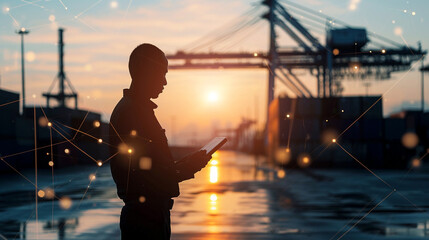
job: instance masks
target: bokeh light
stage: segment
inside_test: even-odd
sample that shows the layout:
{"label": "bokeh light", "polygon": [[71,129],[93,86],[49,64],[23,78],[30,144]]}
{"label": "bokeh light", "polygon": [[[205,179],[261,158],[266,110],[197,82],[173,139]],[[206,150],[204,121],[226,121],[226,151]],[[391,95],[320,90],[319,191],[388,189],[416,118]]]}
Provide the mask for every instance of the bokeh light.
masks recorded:
{"label": "bokeh light", "polygon": [[152,167],[152,159],[149,157],[141,157],[139,160],[139,168],[143,170],[150,170]]}
{"label": "bokeh light", "polygon": [[305,153],[303,153],[298,156],[298,162],[297,160],[298,165],[302,168],[304,168],[308,167],[311,163],[311,159],[309,155]]}
{"label": "bokeh light", "polygon": [[421,160],[417,158],[413,158],[415,159],[412,159],[411,164],[413,168],[417,168],[421,166]]}
{"label": "bokeh light", "polygon": [[288,164],[291,158],[291,153],[289,148],[278,148],[275,153],[275,158],[277,162],[278,163],[283,165]]}
{"label": "bokeh light", "polygon": [[44,198],[45,196],[45,191],[41,190],[39,190],[38,193],[38,197],[40,198]]}
{"label": "bokeh light", "polygon": [[101,126],[101,123],[98,121],[94,121],[93,124],[93,126],[97,128]]}
{"label": "bokeh light", "polygon": [[286,171],[283,169],[279,169],[277,172],[277,177],[281,179],[285,177],[286,175]]}
{"label": "bokeh light", "polygon": [[60,208],[65,209],[63,210],[67,210],[70,209],[73,203],[71,198],[66,196],[64,197],[63,197],[59,200],[59,204]]}
{"label": "bokeh light", "polygon": [[417,135],[415,133],[411,132],[408,132],[403,135],[401,141],[402,139],[402,144],[407,148],[411,149],[416,147],[419,141],[419,139]]}
{"label": "bokeh light", "polygon": [[96,175],[94,174],[90,174],[89,176],[89,180],[92,181],[94,181],[96,179]]}
{"label": "bokeh light", "polygon": [[53,189],[51,188],[45,188],[44,190],[45,194],[45,198],[48,199],[53,199],[55,197],[55,193]]}

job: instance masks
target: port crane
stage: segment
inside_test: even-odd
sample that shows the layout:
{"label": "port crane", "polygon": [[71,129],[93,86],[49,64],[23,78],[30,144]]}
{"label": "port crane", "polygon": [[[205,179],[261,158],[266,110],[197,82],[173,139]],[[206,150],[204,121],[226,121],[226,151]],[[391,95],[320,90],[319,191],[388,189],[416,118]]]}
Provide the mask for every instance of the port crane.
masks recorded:
{"label": "port crane", "polygon": [[[422,50],[420,46],[416,48],[400,44],[380,35],[368,31],[364,28],[351,27],[346,23],[290,1],[284,0],[264,0],[245,15],[249,20],[236,23],[229,28],[225,28],[193,43],[188,48],[167,56],[170,62],[170,69],[268,69],[268,106],[274,98],[275,81],[277,80],[281,82],[298,97],[308,98],[315,97],[321,98],[339,96],[343,89],[341,81],[352,78],[361,79],[381,80],[390,78],[391,73],[408,70],[413,62],[422,59],[427,52]],[[269,48],[267,52],[239,52],[213,51],[207,50],[215,47],[230,40],[235,36],[244,37],[241,35],[254,31],[253,27],[265,18],[269,24]],[[312,93],[295,72],[299,69],[307,70],[316,79],[317,87],[317,93]],[[290,49],[280,46],[278,39],[278,34],[281,30],[297,43],[298,48]],[[310,32],[310,28],[315,31],[325,28],[326,41],[324,45]],[[264,11],[262,15],[257,11],[264,7]]]}

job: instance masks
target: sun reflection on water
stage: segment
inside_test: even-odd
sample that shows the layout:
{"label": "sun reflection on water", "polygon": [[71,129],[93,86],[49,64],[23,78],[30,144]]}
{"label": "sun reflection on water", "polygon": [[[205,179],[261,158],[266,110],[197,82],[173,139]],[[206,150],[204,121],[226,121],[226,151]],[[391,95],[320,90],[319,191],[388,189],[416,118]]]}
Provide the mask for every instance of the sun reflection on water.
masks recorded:
{"label": "sun reflection on water", "polygon": [[216,166],[211,166],[210,169],[210,183],[217,183],[218,181],[218,167]]}

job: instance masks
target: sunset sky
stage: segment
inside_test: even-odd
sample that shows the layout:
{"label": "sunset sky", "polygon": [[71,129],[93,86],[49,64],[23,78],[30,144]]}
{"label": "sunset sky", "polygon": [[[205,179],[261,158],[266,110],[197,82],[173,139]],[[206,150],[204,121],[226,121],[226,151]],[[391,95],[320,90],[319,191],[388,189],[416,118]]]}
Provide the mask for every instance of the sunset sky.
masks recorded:
{"label": "sunset sky", "polygon": [[[41,94],[46,91],[58,72],[58,56],[57,51],[58,27],[65,27],[65,71],[79,95],[79,104],[81,108],[102,112],[105,119],[109,118],[113,108],[122,95],[122,89],[128,87],[130,80],[128,74],[127,63],[130,52],[139,44],[145,42],[153,43],[169,54],[185,48],[212,31],[228,24],[260,2],[240,0],[176,0],[151,1],[123,0],[2,0],[0,4],[2,11],[0,15],[0,88],[21,92],[20,37],[14,32],[23,26],[31,31],[25,38],[26,62],[26,97],[36,94],[36,99],[27,100],[27,104],[46,104]],[[200,70],[196,71],[172,70],[167,74],[168,84],[162,95],[155,101],[159,106],[156,112],[171,141],[186,141],[194,135],[209,136],[213,125],[221,128],[237,126],[242,117],[257,118],[262,127],[265,120],[266,104],[267,70]],[[421,0],[301,0],[296,3],[358,27],[362,27],[402,44],[417,47],[417,42],[421,41],[424,50],[429,47],[429,32],[427,26],[429,19],[429,1]],[[420,63],[409,73],[394,73],[391,80],[372,83],[369,93],[376,95],[385,93],[384,110],[385,115],[406,107],[420,108],[420,74],[417,70]],[[247,37],[232,46],[227,47],[228,51],[238,51],[243,52],[264,51],[268,50],[268,24],[262,20]],[[344,82],[344,95],[365,94],[365,89],[361,81]],[[316,82],[304,72],[299,72],[304,82],[315,94]],[[279,45],[291,47],[297,46],[288,38],[279,36]],[[310,30],[324,44],[324,28]],[[280,83],[276,83],[276,95],[288,92]],[[426,109],[429,109],[429,81],[426,85]],[[264,6],[259,12],[264,13]],[[172,138],[173,131],[176,138]]]}

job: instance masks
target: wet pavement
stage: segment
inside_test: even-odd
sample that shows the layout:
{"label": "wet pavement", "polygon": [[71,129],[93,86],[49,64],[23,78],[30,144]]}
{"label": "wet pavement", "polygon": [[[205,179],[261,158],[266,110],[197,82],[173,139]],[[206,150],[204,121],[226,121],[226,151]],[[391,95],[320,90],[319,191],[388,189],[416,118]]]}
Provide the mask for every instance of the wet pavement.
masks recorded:
{"label": "wet pavement", "polygon": [[[427,184],[429,180],[429,173],[418,168],[409,171],[383,170],[374,171],[378,178],[362,167],[351,170],[337,170],[293,169],[285,171],[266,166],[263,158],[256,159],[252,156],[239,153],[223,151],[218,153],[204,170],[196,175],[195,179],[181,183],[181,196],[176,198],[172,213],[172,239],[344,239],[423,239],[429,237],[429,198]],[[60,201],[43,198],[38,199],[36,220],[35,194],[34,187],[18,174],[0,175],[0,239],[119,239],[119,214],[123,203],[118,199],[108,165],[98,168],[94,166],[54,170],[54,183],[56,195],[64,199]],[[52,188],[52,172],[41,169],[38,173],[38,184],[43,190],[48,187]],[[34,179],[34,174],[31,170],[22,173],[30,179]],[[95,174],[96,178],[91,180],[91,174]]]}

